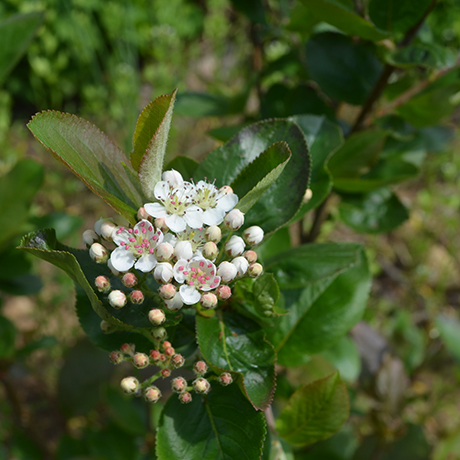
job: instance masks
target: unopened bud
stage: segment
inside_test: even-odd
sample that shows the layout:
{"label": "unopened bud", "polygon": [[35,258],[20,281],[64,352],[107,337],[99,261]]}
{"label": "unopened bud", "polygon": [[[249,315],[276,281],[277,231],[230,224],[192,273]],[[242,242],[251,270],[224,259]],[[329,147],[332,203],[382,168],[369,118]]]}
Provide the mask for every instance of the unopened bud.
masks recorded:
{"label": "unopened bud", "polygon": [[174,248],[169,242],[165,242],[158,245],[155,250],[156,257],[159,262],[165,262],[169,261],[172,257],[174,253]]}
{"label": "unopened bud", "polygon": [[158,402],[162,395],[161,391],[155,386],[148,386],[144,391],[144,397],[147,402],[155,403]]}
{"label": "unopened bud", "polygon": [[112,351],[109,356],[110,361],[114,364],[119,364],[124,361],[124,357],[123,354],[118,351]]}
{"label": "unopened bud", "polygon": [[187,387],[187,383],[185,379],[182,377],[176,377],[178,378],[174,378],[171,383],[172,389],[173,392],[177,393],[181,393],[185,391]]}
{"label": "unopened bud", "polygon": [[171,357],[175,354],[175,350],[174,348],[170,346],[165,349],[165,352],[164,352],[167,357]]}
{"label": "unopened bud", "polygon": [[216,307],[218,302],[218,300],[215,294],[208,292],[207,293],[203,293],[200,299],[200,305],[201,305],[203,309],[212,309]]}
{"label": "unopened bud", "polygon": [[163,234],[164,234],[169,231],[169,229],[166,224],[165,222],[165,218],[156,218],[154,221],[154,223],[155,227],[163,232]]}
{"label": "unopened bud", "polygon": [[206,394],[210,392],[211,386],[208,380],[207,380],[203,378],[197,378],[193,383],[193,387],[196,392],[200,394]]}
{"label": "unopened bud", "polygon": [[99,275],[95,280],[95,285],[98,291],[101,292],[106,292],[111,289],[109,288],[111,287],[110,280],[105,276]]}
{"label": "unopened bud", "polygon": [[139,382],[136,378],[132,377],[125,377],[121,382],[121,387],[125,393],[129,394],[133,394],[138,390],[139,386]]}
{"label": "unopened bud", "polygon": [[120,348],[120,351],[123,353],[128,354],[132,356],[134,353],[135,349],[135,345],[133,344],[124,343]]}
{"label": "unopened bud", "polygon": [[176,293],[173,299],[165,300],[165,304],[169,311],[176,311],[180,310],[183,306],[183,302],[181,297],[179,293]]}
{"label": "unopened bud", "polygon": [[121,275],[121,272],[120,272],[114,268],[112,263],[110,259],[107,261],[107,265],[110,270],[114,276],[118,276],[117,277]]}
{"label": "unopened bud", "polygon": [[217,256],[219,252],[217,246],[214,242],[210,241],[206,243],[205,243],[202,249],[202,253],[205,258],[210,260],[214,260]]}
{"label": "unopened bud", "polygon": [[216,294],[218,298],[219,299],[224,301],[229,299],[230,298],[232,294],[231,289],[229,286],[225,285],[220,285],[216,290]]}
{"label": "unopened bud", "polygon": [[224,219],[224,222],[227,228],[233,231],[235,231],[239,229],[244,223],[244,214],[238,209],[234,209],[227,213],[227,214]]}
{"label": "unopened bud", "polygon": [[138,281],[138,280],[135,274],[133,273],[127,272],[129,273],[125,273],[122,278],[122,282],[126,287],[131,288],[132,288],[137,285]]}
{"label": "unopened bud", "polygon": [[188,260],[190,260],[193,256],[194,252],[190,241],[179,241],[176,245],[174,249],[174,255],[177,260],[183,259]]}
{"label": "unopened bud", "polygon": [[210,242],[219,243],[222,237],[222,233],[220,228],[216,225],[211,225],[213,226],[208,227],[205,232],[205,236],[208,242]]}
{"label": "unopened bud", "polygon": [[90,247],[91,245],[99,240],[99,238],[95,231],[88,229],[89,230],[85,230],[82,235],[82,239],[84,243],[87,247]]}
{"label": "unopened bud", "polygon": [[111,239],[112,234],[114,229],[117,227],[112,218],[101,218],[95,223],[94,228],[97,234],[101,236],[105,239]]}
{"label": "unopened bud", "polygon": [[149,220],[151,217],[147,212],[144,207],[140,207],[138,210],[137,214],[137,218],[139,221],[142,220]]}
{"label": "unopened bud", "polygon": [[207,364],[204,361],[200,360],[195,363],[193,367],[193,370],[197,376],[201,376],[203,375],[207,372],[208,368]]}
{"label": "unopened bud", "polygon": [[146,368],[149,364],[149,360],[148,356],[144,353],[136,353],[133,358],[133,363],[136,368],[141,369]]}
{"label": "unopened bud", "polygon": [[173,299],[176,293],[176,288],[174,285],[170,284],[166,284],[161,286],[158,290],[160,297],[164,300],[168,300]]}
{"label": "unopened bud", "polygon": [[175,368],[179,368],[183,366],[185,362],[185,358],[180,354],[174,354],[171,358],[171,365]]}
{"label": "unopened bud", "polygon": [[159,360],[160,362],[164,362],[166,361],[166,357],[162,352],[159,356]]}
{"label": "unopened bud", "polygon": [[163,327],[156,327],[158,328],[153,328],[151,331],[151,335],[155,340],[160,341],[164,340],[167,336],[167,332],[165,328]]}
{"label": "unopened bud", "polygon": [[172,344],[168,341],[165,340],[162,344],[161,346],[164,351],[167,348],[172,346]]}
{"label": "unopened bud", "polygon": [[185,391],[179,394],[179,399],[181,403],[186,404],[190,403],[192,400],[192,395],[187,391]]}
{"label": "unopened bud", "polygon": [[139,305],[143,303],[144,301],[144,295],[142,291],[138,290],[133,290],[129,295],[129,296],[131,303]]}
{"label": "unopened bud", "polygon": [[165,322],[166,318],[165,313],[160,309],[151,309],[148,315],[149,320],[153,325],[158,326],[159,326]]}
{"label": "unopened bud", "polygon": [[169,377],[171,373],[170,369],[164,368],[166,369],[162,369],[161,372],[162,377],[165,378]]}
{"label": "unopened bud", "polygon": [[227,386],[233,382],[232,376],[230,373],[224,372],[219,377],[219,381],[223,386]]}
{"label": "unopened bud", "polygon": [[157,264],[154,270],[153,275],[156,281],[163,284],[165,283],[169,283],[172,279],[174,274],[173,268],[171,264],[167,262],[163,262]]}
{"label": "unopened bud", "polygon": [[256,262],[257,263],[250,264],[249,268],[248,269],[248,274],[251,278],[255,278],[259,277],[262,273],[263,272],[263,268],[261,264]]}
{"label": "unopened bud", "polygon": [[126,305],[127,301],[126,295],[121,291],[119,290],[112,290],[108,296],[108,300],[110,305],[114,308],[116,309],[120,309],[124,307]]}
{"label": "unopened bud", "polygon": [[183,185],[183,179],[181,174],[177,171],[173,169],[169,170],[162,173],[162,180],[168,182],[169,186],[173,188],[179,187]]}
{"label": "unopened bud", "polygon": [[304,204],[310,201],[312,197],[313,193],[311,189],[307,189],[302,200],[303,205]]}
{"label": "unopened bud", "polygon": [[256,252],[252,250],[247,250],[249,251],[245,251],[243,255],[250,264],[256,262],[258,257]]}
{"label": "unopened bud", "polygon": [[264,232],[262,228],[258,226],[252,226],[243,231],[243,237],[246,243],[251,246],[255,246],[261,243],[264,237]]}
{"label": "unopened bud", "polygon": [[150,358],[155,362],[159,360],[161,354],[159,350],[151,350],[150,353]]}
{"label": "unopened bud", "polygon": [[238,277],[243,277],[246,273],[248,269],[249,265],[249,262],[244,257],[240,256],[233,259],[231,263],[236,266],[238,273]]}
{"label": "unopened bud", "polygon": [[241,237],[233,235],[225,245],[225,250],[228,255],[232,257],[236,257],[241,255],[244,251],[245,245],[244,241]]}
{"label": "unopened bud", "polygon": [[90,248],[89,251],[90,257],[97,263],[106,263],[108,259],[108,252],[106,248],[99,243],[93,243]]}
{"label": "unopened bud", "polygon": [[217,270],[217,275],[221,277],[221,281],[225,283],[228,283],[234,280],[237,275],[238,271],[236,267],[231,263],[226,261],[223,261],[219,266]]}
{"label": "unopened bud", "polygon": [[233,190],[231,186],[225,185],[219,189],[219,192],[223,194],[228,194],[233,193]]}

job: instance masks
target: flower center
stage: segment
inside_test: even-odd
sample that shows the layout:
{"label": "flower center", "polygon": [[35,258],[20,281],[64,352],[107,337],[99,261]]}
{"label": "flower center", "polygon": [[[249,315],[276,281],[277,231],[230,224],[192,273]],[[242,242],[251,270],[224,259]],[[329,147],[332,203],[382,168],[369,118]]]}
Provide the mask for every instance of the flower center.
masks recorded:
{"label": "flower center", "polygon": [[178,271],[181,271],[185,277],[185,283],[190,286],[193,286],[198,289],[202,289],[206,287],[212,289],[218,286],[220,280],[215,275],[215,269],[214,265],[210,262],[206,262],[203,260],[189,263],[187,267],[180,266]]}
{"label": "flower center", "polygon": [[178,234],[177,233],[177,237],[178,241],[190,241],[194,253],[206,242],[204,230],[202,228],[198,229],[189,229],[189,228]]}
{"label": "flower center", "polygon": [[194,197],[193,198],[193,202],[202,209],[206,210],[209,208],[214,208],[217,204],[218,189],[211,184],[207,184],[207,186],[203,186],[199,187]]}
{"label": "flower center", "polygon": [[[159,229],[156,234],[151,235],[152,230],[153,232],[153,228],[151,225],[148,229],[143,225],[141,223],[141,228],[127,229],[129,236],[127,239],[127,242],[123,241],[120,242],[120,246],[124,247],[125,249],[130,251],[134,256],[138,258],[145,254],[153,254],[154,250],[158,243],[159,236],[161,232]],[[120,233],[126,229],[124,227],[120,227],[118,231]]]}

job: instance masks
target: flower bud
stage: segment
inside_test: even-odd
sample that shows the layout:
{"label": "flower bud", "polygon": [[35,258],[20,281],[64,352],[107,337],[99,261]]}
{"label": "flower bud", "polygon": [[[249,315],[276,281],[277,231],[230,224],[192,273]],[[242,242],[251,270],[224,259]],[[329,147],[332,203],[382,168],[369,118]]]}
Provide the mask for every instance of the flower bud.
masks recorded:
{"label": "flower bud", "polygon": [[247,250],[249,251],[245,251],[243,255],[250,264],[256,262],[258,257],[256,252],[252,250]]}
{"label": "flower bud", "polygon": [[173,268],[171,264],[167,262],[162,262],[157,264],[154,270],[153,275],[156,281],[163,284],[168,283],[172,280],[174,272],[173,273]]}
{"label": "flower bud", "polygon": [[234,235],[229,240],[225,245],[225,250],[228,255],[232,257],[235,257],[239,256],[244,252],[245,244],[242,238]]}
{"label": "flower bud", "polygon": [[129,296],[131,303],[139,305],[143,303],[144,301],[144,295],[142,291],[138,290],[133,290],[129,295]]}
{"label": "flower bud", "polygon": [[223,386],[227,386],[233,382],[232,376],[230,373],[224,372],[219,377],[219,381]]}
{"label": "flower bud", "polygon": [[156,257],[159,262],[165,262],[169,261],[174,253],[174,248],[171,244],[167,242],[163,242],[156,247],[155,251]]}
{"label": "flower bud", "polygon": [[215,260],[219,252],[217,245],[213,242],[209,242],[205,243],[202,249],[202,253],[204,258],[211,260]]}
{"label": "flower bud", "polygon": [[107,265],[110,270],[114,276],[118,276],[117,277],[121,275],[121,272],[120,272],[114,268],[112,263],[110,259],[107,261]]}
{"label": "flower bud", "polygon": [[156,218],[154,221],[154,223],[155,227],[163,232],[163,234],[167,234],[165,233],[169,231],[169,229],[165,223],[165,218]]}
{"label": "flower bud", "polygon": [[232,294],[231,289],[229,286],[225,285],[220,285],[216,290],[216,294],[218,298],[219,299],[224,301],[229,299],[230,298]]}
{"label": "flower bud", "polygon": [[166,357],[162,352],[159,356],[159,360],[160,362],[164,362],[166,361]]}
{"label": "flower bud", "polygon": [[185,362],[185,358],[180,354],[174,354],[171,358],[171,366],[174,368],[179,368],[183,366]]}
{"label": "flower bud", "polygon": [[261,243],[264,237],[264,232],[262,228],[258,226],[252,226],[243,231],[243,237],[246,243],[251,246],[255,246]]}
{"label": "flower bud", "polygon": [[132,356],[134,353],[135,349],[135,345],[133,344],[124,343],[120,348],[120,351],[123,353],[128,354]]}
{"label": "flower bud", "polygon": [[193,387],[196,392],[200,394],[206,394],[210,392],[211,386],[208,380],[207,380],[203,378],[197,378],[193,383]]}
{"label": "flower bud", "polygon": [[176,311],[180,310],[183,306],[183,302],[181,297],[179,293],[176,293],[173,299],[168,299],[164,300],[166,307],[171,311]]}
{"label": "flower bud", "polygon": [[166,368],[164,369],[162,369],[161,372],[162,377],[165,378],[169,377],[171,373],[170,369]]}
{"label": "flower bud", "polygon": [[228,194],[233,193],[233,189],[230,186],[226,185],[219,189],[219,192],[223,194]]}
{"label": "flower bud", "polygon": [[177,171],[173,169],[172,169],[168,171],[164,171],[162,175],[162,180],[168,182],[169,185],[173,188],[179,187],[183,185],[183,179],[181,174]]}
{"label": "flower bud", "polygon": [[238,209],[234,209],[227,213],[227,214],[224,219],[224,222],[227,228],[233,231],[235,231],[239,229],[244,223],[244,214]]}
{"label": "flower bud", "polygon": [[155,340],[160,341],[164,340],[167,336],[167,332],[165,328],[163,327],[156,327],[151,330],[151,335]]}
{"label": "flower bud", "polygon": [[148,315],[149,320],[153,325],[158,326],[159,326],[165,322],[166,318],[165,313],[160,309],[151,309]]}
{"label": "flower bud", "polygon": [[132,377],[125,377],[121,382],[121,387],[125,393],[129,394],[133,394],[138,390],[139,386],[139,382],[136,378]]}
{"label": "flower bud", "polygon": [[228,283],[234,280],[237,275],[238,271],[236,267],[231,263],[226,261],[223,261],[219,266],[217,270],[217,275],[221,277],[221,281],[225,283]]}
{"label": "flower bud", "polygon": [[144,207],[140,207],[138,210],[137,214],[137,218],[139,221],[142,220],[149,220],[151,217],[147,212]]}
{"label": "flower bud", "polygon": [[259,277],[262,273],[263,272],[263,268],[261,264],[256,262],[257,263],[250,264],[248,270],[248,274],[251,278],[255,278]]}
{"label": "flower bud", "polygon": [[133,358],[133,363],[136,368],[141,369],[146,368],[149,364],[149,360],[148,356],[144,353],[136,353]]}
{"label": "flower bud", "polygon": [[126,305],[127,301],[126,295],[121,291],[119,290],[114,290],[112,291],[111,291],[108,297],[108,301],[111,306],[116,309],[120,309],[124,307]]}
{"label": "flower bud", "polygon": [[165,284],[161,286],[158,290],[160,297],[164,300],[168,300],[173,299],[176,293],[176,288],[174,285],[170,284]]}
{"label": "flower bud", "polygon": [[178,378],[174,378],[171,383],[172,389],[173,392],[177,393],[181,393],[185,391],[187,387],[187,383],[185,379],[182,377],[176,377]]}
{"label": "flower bud", "polygon": [[137,285],[138,280],[135,274],[133,273],[127,272],[129,273],[125,273],[122,278],[122,282],[126,287],[131,288],[132,288]]}
{"label": "flower bud", "polygon": [[93,243],[90,248],[89,251],[90,257],[97,263],[106,263],[108,259],[108,252],[106,248],[99,243]]}
{"label": "flower bud", "polygon": [[200,360],[195,363],[193,367],[193,370],[197,376],[201,377],[203,375],[207,372],[208,368],[207,364],[204,361]]}
{"label": "flower bud", "polygon": [[238,277],[243,277],[246,273],[248,269],[249,265],[249,262],[244,257],[240,256],[233,259],[231,263],[236,266],[238,273]]}
{"label": "flower bud", "polygon": [[112,351],[109,356],[110,361],[114,364],[119,364],[124,361],[124,357],[123,354],[118,351]]}
{"label": "flower bud", "polygon": [[94,228],[96,233],[101,236],[105,239],[111,239],[111,236],[113,231],[117,226],[114,222],[112,218],[101,218],[95,223]]}
{"label": "flower bud", "polygon": [[165,340],[161,345],[162,349],[165,350],[167,348],[172,346],[172,344],[168,341]]}
{"label": "flower bud", "polygon": [[187,391],[185,391],[179,394],[179,399],[181,403],[186,404],[190,403],[192,401],[192,397],[190,393]]}
{"label": "flower bud", "polygon": [[85,245],[89,248],[91,245],[99,240],[98,236],[94,230],[89,229],[84,231],[82,235],[82,239]]}
{"label": "flower bud", "polygon": [[161,354],[159,350],[151,350],[150,353],[150,357],[154,362],[159,361],[160,357],[160,353]]}
{"label": "flower bud", "polygon": [[168,357],[172,357],[175,353],[175,349],[172,347],[170,346],[166,348],[164,354]]}
{"label": "flower bud", "polygon": [[207,228],[205,232],[205,236],[207,240],[207,241],[216,243],[216,244],[220,242],[222,235],[221,229],[216,225],[212,225]]}
{"label": "flower bud", "polygon": [[161,391],[155,386],[148,386],[144,391],[144,397],[147,402],[155,403],[158,402],[162,395]]}
{"label": "flower bud", "polygon": [[109,290],[110,290],[111,285],[109,279],[105,276],[99,275],[95,280],[95,285],[98,291],[101,292],[106,292]]}
{"label": "flower bud", "polygon": [[304,204],[310,201],[312,197],[313,193],[311,189],[307,189],[302,200],[302,204]]}
{"label": "flower bud", "polygon": [[192,246],[190,241],[179,241],[176,245],[174,249],[174,255],[177,260],[183,259],[187,260],[191,259],[193,255],[193,251]]}
{"label": "flower bud", "polygon": [[200,303],[203,309],[212,309],[216,307],[218,302],[218,300],[215,294],[208,292],[207,293],[203,293],[200,299]]}

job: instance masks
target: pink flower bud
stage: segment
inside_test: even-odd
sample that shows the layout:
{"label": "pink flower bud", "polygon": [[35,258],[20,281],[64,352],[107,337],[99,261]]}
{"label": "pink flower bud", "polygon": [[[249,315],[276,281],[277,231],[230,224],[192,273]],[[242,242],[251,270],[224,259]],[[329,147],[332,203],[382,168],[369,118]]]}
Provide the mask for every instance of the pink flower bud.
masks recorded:
{"label": "pink flower bud", "polygon": [[244,223],[244,214],[238,209],[234,209],[227,213],[227,214],[224,219],[224,222],[227,228],[233,231],[235,231],[239,229]]}
{"label": "pink flower bud", "polygon": [[185,379],[182,377],[176,377],[178,378],[174,378],[171,383],[172,389],[173,392],[177,393],[181,393],[185,391],[187,387],[187,383]]}
{"label": "pink flower bud", "polygon": [[99,238],[95,231],[88,229],[89,230],[85,230],[82,235],[82,239],[84,243],[87,247],[90,247],[91,245],[99,240]]}
{"label": "pink flower bud", "polygon": [[124,343],[120,348],[120,351],[123,353],[128,354],[132,356],[134,353],[135,349],[135,345],[133,344]]}
{"label": "pink flower bud", "polygon": [[200,360],[195,363],[193,367],[193,370],[197,376],[201,376],[203,375],[207,372],[208,368],[207,364],[204,361]]}
{"label": "pink flower bud", "polygon": [[157,361],[160,359],[160,351],[158,350],[151,350],[150,353],[150,358],[154,361],[156,362]]}
{"label": "pink flower bud", "polygon": [[179,395],[179,399],[181,403],[186,404],[190,403],[192,401],[192,397],[190,393],[187,391],[180,393]]}
{"label": "pink flower bud", "polygon": [[169,261],[172,257],[174,253],[174,248],[169,242],[165,242],[158,245],[155,250],[156,257],[159,262],[165,262]]}
{"label": "pink flower bud", "polygon": [[95,285],[98,291],[101,292],[106,292],[109,290],[110,290],[111,285],[109,279],[105,276],[99,275],[95,280]]}
{"label": "pink flower bud", "polygon": [[244,251],[245,245],[244,241],[241,237],[233,235],[225,245],[225,250],[228,255],[232,257],[236,257],[241,255]]}
{"label": "pink flower bud", "polygon": [[259,277],[262,273],[263,272],[263,268],[261,264],[256,262],[257,263],[250,264],[249,268],[248,269],[248,274],[251,278],[255,278]]}
{"label": "pink flower bud", "polygon": [[129,394],[133,394],[138,390],[139,386],[139,381],[134,377],[125,377],[121,382],[121,387],[125,393]]}
{"label": "pink flower bud", "polygon": [[233,189],[230,186],[226,185],[222,187],[219,190],[220,193],[227,194],[233,193]]}
{"label": "pink flower bud", "polygon": [[105,239],[111,239],[111,237],[113,230],[117,227],[112,218],[101,218],[95,223],[94,228],[97,234],[101,236]]}
{"label": "pink flower bud", "polygon": [[118,351],[112,351],[109,356],[110,361],[114,364],[119,364],[124,361],[124,357],[123,354]]}
{"label": "pink flower bud", "polygon": [[162,352],[159,357],[159,361],[161,362],[165,362],[166,361],[166,357]]}
{"label": "pink flower bud", "polygon": [[243,237],[245,241],[248,245],[255,246],[261,243],[264,237],[264,232],[262,228],[258,226],[252,226],[243,231]]}
{"label": "pink flower bud", "polygon": [[133,363],[136,368],[141,369],[146,368],[149,364],[149,360],[148,356],[144,353],[136,353],[133,358]]}
{"label": "pink flower bud", "polygon": [[112,291],[111,291],[108,297],[108,301],[111,306],[116,309],[120,309],[124,307],[126,305],[127,301],[126,295],[121,291],[119,290],[114,290]]}
{"label": "pink flower bud", "polygon": [[165,328],[163,327],[156,327],[151,330],[151,335],[155,340],[160,341],[164,340],[167,336],[167,332]]}
{"label": "pink flower bud", "polygon": [[202,249],[202,253],[205,258],[210,260],[214,260],[217,256],[219,252],[217,246],[214,242],[210,241],[206,243],[205,243]]}
{"label": "pink flower bud", "polygon": [[89,251],[90,257],[97,263],[106,263],[108,259],[108,252],[106,248],[99,243],[93,243],[90,248]]}
{"label": "pink flower bud", "polygon": [[231,289],[229,286],[225,285],[220,285],[216,290],[216,294],[218,298],[219,299],[224,301],[229,299],[230,298],[232,294]]}
{"label": "pink flower bud", "polygon": [[114,276],[118,276],[117,277],[121,275],[121,272],[120,272],[114,268],[112,263],[110,259],[107,261],[107,265],[110,270]]}
{"label": "pink flower bud", "polygon": [[169,229],[165,223],[165,218],[156,218],[154,221],[154,223],[155,227],[163,232],[163,234],[167,234],[165,233],[169,231]]}
{"label": "pink flower bud", "polygon": [[169,377],[171,373],[170,369],[164,368],[166,369],[162,369],[161,372],[162,377],[165,378]]}
{"label": "pink flower bud", "polygon": [[232,376],[230,373],[224,372],[219,376],[219,380],[220,382],[223,386],[227,386],[233,382]]}
{"label": "pink flower bud", "polygon": [[161,262],[163,263],[158,263],[155,268],[153,273],[155,280],[159,283],[168,283],[172,280],[174,272],[171,264],[167,262]]}
{"label": "pink flower bud", "polygon": [[151,309],[148,315],[149,320],[153,325],[158,326],[159,326],[165,322],[166,318],[165,313],[160,309]]}
{"label": "pink flower bud", "polygon": [[168,182],[169,185],[173,188],[179,187],[183,185],[183,179],[181,174],[177,171],[173,169],[169,170],[162,173],[162,180]]}
{"label": "pink flower bud", "polygon": [[252,250],[247,250],[249,251],[245,251],[243,255],[250,264],[256,262],[258,257],[256,252]]}
{"label": "pink flower bud", "polygon": [[193,387],[196,392],[200,394],[206,394],[210,392],[211,386],[208,380],[207,380],[203,378],[197,378],[193,383]]}
{"label": "pink flower bud", "polygon": [[176,293],[173,299],[166,299],[165,302],[166,307],[171,311],[176,311],[180,310],[183,306],[183,302],[181,297],[179,293]]}
{"label": "pink flower bud", "polygon": [[188,260],[190,260],[193,256],[193,251],[192,246],[190,241],[179,241],[176,245],[174,249],[174,255],[177,260],[183,259]]}
{"label": "pink flower bud", "polygon": [[155,403],[158,402],[162,395],[161,391],[155,386],[148,386],[144,391],[144,397],[147,402]]}
{"label": "pink flower bud", "polygon": [[171,358],[171,364],[173,368],[179,368],[183,366],[185,362],[185,358],[180,354],[174,354]]}
{"label": "pink flower bud", "polygon": [[249,265],[249,263],[244,257],[240,256],[233,259],[231,263],[236,266],[238,273],[238,277],[243,277],[246,273],[248,269]]}
{"label": "pink flower bud", "polygon": [[127,272],[129,273],[125,273],[122,278],[122,282],[126,287],[131,288],[132,288],[137,285],[138,281],[138,280],[135,274],[133,273]]}
{"label": "pink flower bud", "polygon": [[221,281],[225,283],[228,283],[234,280],[237,275],[238,272],[236,267],[231,263],[226,261],[223,261],[219,266],[217,271],[217,275],[221,277]]}
{"label": "pink flower bud", "polygon": [[211,225],[213,226],[208,227],[205,232],[205,236],[208,242],[212,242],[216,243],[216,244],[220,242],[222,235],[221,229],[216,225]]}
{"label": "pink flower bud", "polygon": [[171,357],[175,354],[175,350],[174,348],[170,346],[165,349],[165,352],[164,352],[167,357]]}
{"label": "pink flower bud", "polygon": [[162,344],[161,346],[164,351],[167,348],[172,346],[172,344],[168,341],[165,340]]}
{"label": "pink flower bud", "polygon": [[166,284],[161,286],[158,290],[160,297],[164,300],[168,300],[173,299],[176,293],[176,288],[174,285],[170,284]]}
{"label": "pink flower bud", "polygon": [[200,303],[203,309],[212,309],[216,307],[218,302],[218,300],[215,294],[208,292],[207,293],[203,293],[200,299]]}
{"label": "pink flower bud", "polygon": [[138,290],[133,290],[129,295],[129,296],[131,303],[139,305],[143,303],[144,301],[144,295],[142,291]]}
{"label": "pink flower bud", "polygon": [[144,207],[140,207],[138,210],[137,214],[137,218],[139,221],[142,220],[150,220],[151,216],[147,213]]}

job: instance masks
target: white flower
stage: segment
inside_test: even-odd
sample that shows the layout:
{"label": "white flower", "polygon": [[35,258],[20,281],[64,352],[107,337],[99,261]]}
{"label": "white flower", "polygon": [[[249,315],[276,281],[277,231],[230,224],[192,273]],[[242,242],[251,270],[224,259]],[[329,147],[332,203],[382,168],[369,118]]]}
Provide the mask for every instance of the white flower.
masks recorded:
{"label": "white flower", "polygon": [[225,261],[220,264],[218,268],[217,273],[221,278],[224,283],[228,283],[234,280],[238,273],[238,270],[236,266],[229,262]]}
{"label": "white flower", "polygon": [[158,263],[154,269],[154,274],[153,274],[156,281],[160,283],[168,283],[172,280],[173,276],[173,268],[171,264],[167,262],[161,262],[163,263]]}
{"label": "white flower", "polygon": [[173,169],[171,169],[171,170],[163,172],[162,176],[162,180],[168,182],[171,188],[176,188],[182,186],[184,183],[182,176],[179,172]]}
{"label": "white flower", "polygon": [[157,245],[161,243],[163,239],[163,233],[159,230],[155,230],[152,224],[148,220],[143,220],[135,225],[134,229],[127,229],[124,227],[120,227],[113,232],[113,240],[119,247],[112,252],[110,259],[113,267],[120,272],[128,271],[134,264],[135,268],[145,273],[149,272],[156,266],[157,262],[154,252]]}
{"label": "white flower", "polygon": [[201,297],[200,291],[209,291],[218,287],[221,280],[220,276],[216,276],[216,266],[210,261],[201,257],[196,257],[189,262],[183,259],[177,261],[174,267],[174,277],[178,283],[182,284],[179,291],[182,301],[187,305],[192,305],[198,302]]}
{"label": "white flower", "polygon": [[249,263],[246,258],[245,258],[241,256],[234,258],[231,263],[236,266],[238,272],[238,276],[241,277],[245,275],[248,269],[249,265]]}
{"label": "white flower", "polygon": [[173,298],[173,299],[168,300],[164,300],[166,307],[171,311],[176,311],[180,310],[183,306],[183,304],[184,304],[180,295],[178,291]]}
{"label": "white flower", "polygon": [[225,250],[231,257],[235,257],[241,255],[244,251],[245,245],[244,241],[241,237],[233,235],[225,245]]}
{"label": "white flower", "polygon": [[176,243],[174,250],[174,254],[177,260],[182,259],[190,260],[193,256],[194,252],[193,253],[192,245],[190,241],[180,241]]}
{"label": "white flower", "polygon": [[243,237],[247,244],[253,246],[257,245],[262,242],[262,241],[264,237],[264,232],[262,228],[258,226],[252,226],[243,231]]}
{"label": "white flower", "polygon": [[233,231],[235,231],[239,229],[244,223],[244,214],[238,209],[232,209],[225,217],[224,222],[227,227],[228,228]]}

